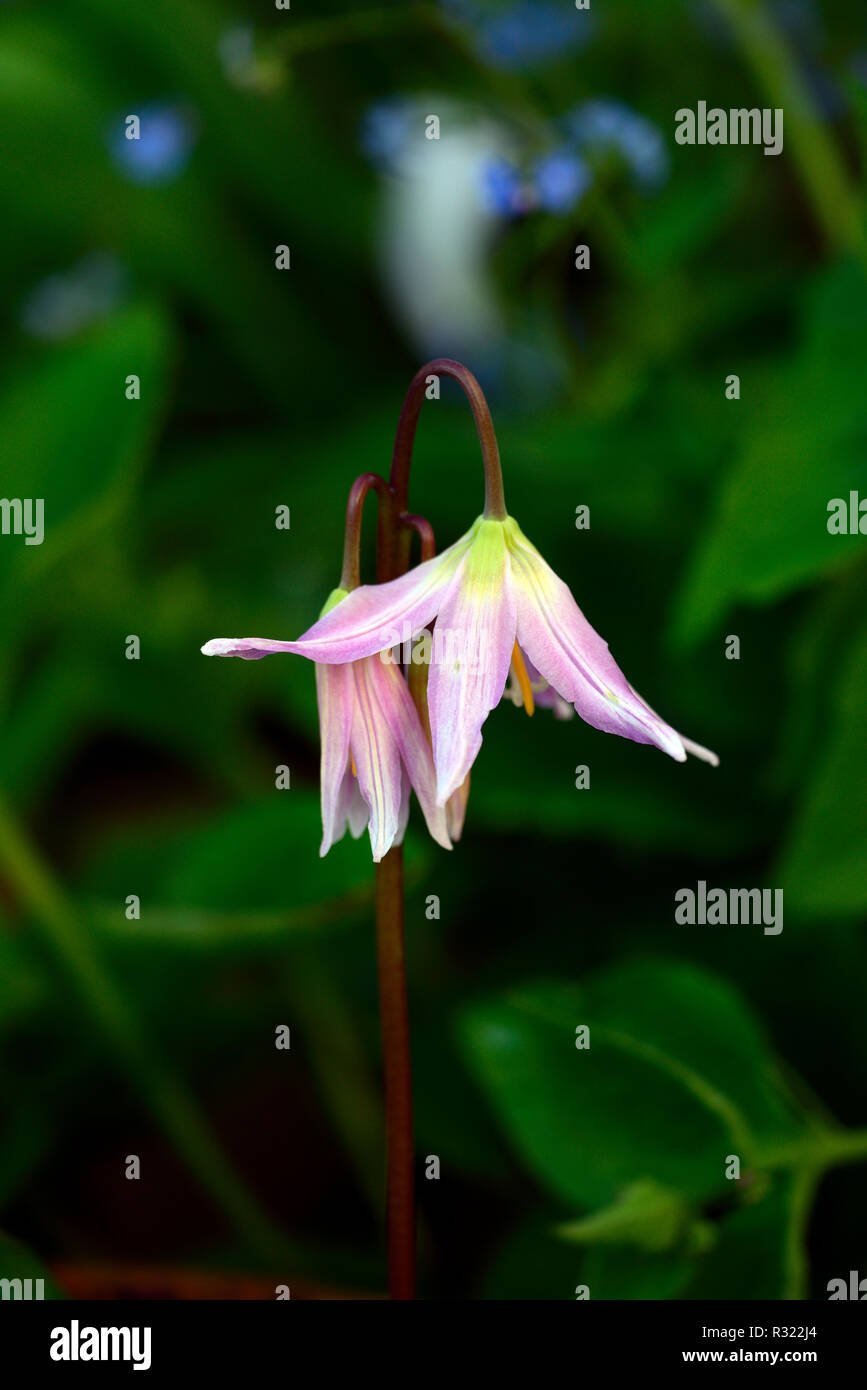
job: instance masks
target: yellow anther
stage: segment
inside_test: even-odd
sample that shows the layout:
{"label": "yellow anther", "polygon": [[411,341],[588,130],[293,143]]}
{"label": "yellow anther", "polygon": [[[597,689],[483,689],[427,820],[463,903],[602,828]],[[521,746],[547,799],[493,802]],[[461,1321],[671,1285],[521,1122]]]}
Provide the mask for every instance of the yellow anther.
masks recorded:
{"label": "yellow anther", "polygon": [[354,755],[351,754],[351,767],[352,775],[357,778],[358,775]]}
{"label": "yellow anther", "polygon": [[512,667],[522,696],[524,707],[528,716],[533,716],[535,707],[532,687],[520,649],[516,640],[513,648],[512,659]]}

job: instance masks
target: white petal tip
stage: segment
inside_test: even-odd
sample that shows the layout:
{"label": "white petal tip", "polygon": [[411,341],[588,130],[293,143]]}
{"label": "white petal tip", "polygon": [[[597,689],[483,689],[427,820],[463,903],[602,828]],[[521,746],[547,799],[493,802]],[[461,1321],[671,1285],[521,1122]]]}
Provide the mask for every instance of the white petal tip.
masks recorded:
{"label": "white petal tip", "polygon": [[690,750],[695,754],[693,755],[715,768],[720,766],[720,760],[717,755],[705,750],[698,751]]}
{"label": "white petal tip", "polygon": [[225,656],[232,655],[236,646],[236,642],[232,639],[213,639],[205,643],[201,648],[201,652],[207,656]]}
{"label": "white petal tip", "polygon": [[710,750],[687,739],[683,739],[683,745],[688,753],[714,767],[718,767],[720,761],[719,756]]}

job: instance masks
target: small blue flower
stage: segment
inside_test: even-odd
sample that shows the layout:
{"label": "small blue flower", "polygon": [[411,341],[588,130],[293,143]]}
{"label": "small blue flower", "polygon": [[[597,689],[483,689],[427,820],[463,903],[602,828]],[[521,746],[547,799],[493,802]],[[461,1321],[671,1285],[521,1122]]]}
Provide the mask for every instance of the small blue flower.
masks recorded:
{"label": "small blue flower", "polygon": [[562,148],[553,151],[538,160],[534,168],[534,184],[540,206],[553,213],[565,213],[572,209],[588,189],[592,180],[590,172],[585,162],[570,150]]}
{"label": "small blue flower", "polygon": [[445,7],[472,29],[479,54],[493,66],[513,70],[528,68],[558,57],[584,44],[592,31],[592,21],[589,11],[577,11],[570,0],[563,0],[558,4],[548,0],[519,0],[504,10],[492,13],[483,5],[467,0],[441,0]]}
{"label": "small blue flower", "polygon": [[378,102],[369,107],[362,118],[359,134],[359,144],[366,158],[376,167],[385,172],[395,172],[412,136],[415,107],[409,99],[401,97],[392,97]]}
{"label": "small blue flower", "polygon": [[651,191],[665,182],[669,171],[669,156],[663,135],[657,127],[624,103],[611,99],[594,99],[585,103],[566,118],[566,127],[573,139],[591,156],[604,156],[613,152],[625,160],[638,184]]}
{"label": "small blue flower", "polygon": [[179,106],[166,103],[147,105],[135,113],[139,118],[139,139],[129,138],[126,117],[121,118],[110,132],[109,147],[115,162],[122,172],[135,183],[143,185],[156,185],[169,182],[179,176],[186,166],[196,139],[193,124],[187,112]]}
{"label": "small blue flower", "polygon": [[71,336],[90,323],[106,316],[121,300],[127,289],[127,273],[115,257],[104,251],[86,257],[68,271],[54,273],[38,283],[24,301],[20,314],[21,327],[29,336],[46,341],[61,340]]}
{"label": "small blue flower", "polygon": [[517,217],[528,210],[526,190],[519,171],[510,161],[502,157],[492,157],[483,164],[481,172],[481,194],[483,203],[487,211],[505,217]]}

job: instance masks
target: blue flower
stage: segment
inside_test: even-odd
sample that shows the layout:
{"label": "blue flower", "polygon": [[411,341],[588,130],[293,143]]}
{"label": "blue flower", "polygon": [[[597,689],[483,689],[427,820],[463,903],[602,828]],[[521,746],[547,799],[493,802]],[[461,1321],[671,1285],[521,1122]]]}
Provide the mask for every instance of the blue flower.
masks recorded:
{"label": "blue flower", "polygon": [[25,332],[35,338],[48,341],[66,339],[92,322],[106,316],[120,301],[127,289],[127,273],[115,257],[104,251],[86,257],[68,271],[54,273],[37,284],[25,299],[20,314],[20,323]]}
{"label": "blue flower", "polygon": [[603,156],[613,153],[625,160],[638,184],[650,191],[665,182],[669,171],[669,156],[663,135],[659,129],[624,103],[610,99],[594,99],[585,103],[566,118],[566,127],[573,139],[591,156]]}
{"label": "blue flower", "polygon": [[359,135],[359,143],[363,153],[374,166],[385,172],[395,172],[413,134],[413,124],[416,108],[408,98],[394,97],[380,101],[369,107],[362,117]]}
{"label": "blue flower", "polygon": [[495,214],[508,217],[516,217],[527,210],[526,192],[518,169],[508,160],[502,157],[492,157],[485,162],[481,171],[481,192],[483,204],[487,210]]}
{"label": "blue flower", "polygon": [[489,13],[484,6],[469,0],[442,0],[445,7],[472,29],[479,54],[493,66],[514,70],[529,68],[557,57],[584,44],[592,31],[592,21],[589,11],[577,11],[570,0],[557,4],[547,0],[519,0],[500,13]]}
{"label": "blue flower", "polygon": [[534,168],[534,184],[540,206],[553,213],[565,213],[572,209],[588,189],[592,180],[590,172],[585,162],[577,155],[564,147],[549,153],[538,160]]}
{"label": "blue flower", "polygon": [[187,112],[179,106],[166,103],[147,105],[135,113],[139,118],[139,138],[129,138],[127,117],[122,118],[110,131],[109,148],[116,164],[129,179],[141,185],[156,185],[169,182],[179,176],[186,166],[196,138],[193,124]]}

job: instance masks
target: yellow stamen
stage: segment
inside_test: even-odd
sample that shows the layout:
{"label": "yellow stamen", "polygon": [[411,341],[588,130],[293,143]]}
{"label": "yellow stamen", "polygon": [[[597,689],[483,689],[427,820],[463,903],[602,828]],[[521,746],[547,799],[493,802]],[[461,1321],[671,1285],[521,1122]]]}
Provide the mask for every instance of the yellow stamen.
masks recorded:
{"label": "yellow stamen", "polygon": [[351,767],[352,775],[357,778],[358,775],[354,755],[351,754]]}
{"label": "yellow stamen", "polygon": [[513,646],[512,661],[512,667],[522,696],[524,707],[528,716],[533,716],[535,707],[531,683],[529,679],[525,664],[517,642]]}

